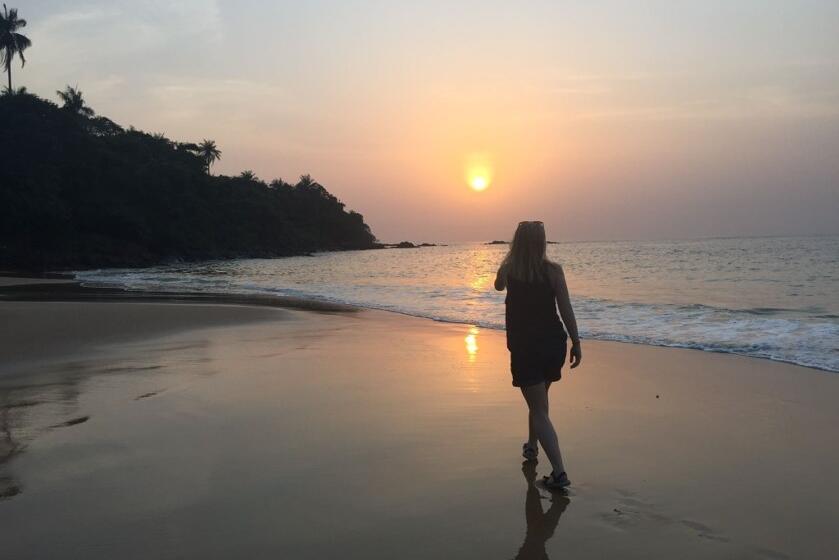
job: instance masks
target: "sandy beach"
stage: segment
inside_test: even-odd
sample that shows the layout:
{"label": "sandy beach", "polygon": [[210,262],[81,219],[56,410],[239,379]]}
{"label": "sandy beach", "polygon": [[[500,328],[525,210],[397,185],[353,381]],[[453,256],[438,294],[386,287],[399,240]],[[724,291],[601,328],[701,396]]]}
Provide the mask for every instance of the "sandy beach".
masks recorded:
{"label": "sandy beach", "polygon": [[793,558],[834,558],[839,542],[834,526],[839,497],[834,487],[839,458],[835,435],[839,419],[839,376],[821,371],[732,355],[594,341],[584,341],[584,363],[551,390],[551,406],[574,488],[564,497],[530,482],[551,470],[544,459],[530,472],[518,456],[527,421],[519,392],[511,386],[503,332],[373,311],[307,310],[227,303],[146,301],[52,301],[41,293],[41,301],[0,301],[2,363],[0,370],[0,541],[7,558],[544,558]]}

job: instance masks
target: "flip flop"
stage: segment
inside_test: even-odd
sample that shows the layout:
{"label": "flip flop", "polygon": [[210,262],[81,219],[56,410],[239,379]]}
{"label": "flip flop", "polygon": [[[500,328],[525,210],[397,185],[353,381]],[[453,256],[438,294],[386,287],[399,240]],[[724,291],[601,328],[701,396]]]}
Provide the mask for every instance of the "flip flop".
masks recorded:
{"label": "flip flop", "polygon": [[543,482],[547,488],[552,489],[562,489],[566,488],[572,484],[565,472],[563,472],[557,475],[553,472],[548,476],[543,476]]}

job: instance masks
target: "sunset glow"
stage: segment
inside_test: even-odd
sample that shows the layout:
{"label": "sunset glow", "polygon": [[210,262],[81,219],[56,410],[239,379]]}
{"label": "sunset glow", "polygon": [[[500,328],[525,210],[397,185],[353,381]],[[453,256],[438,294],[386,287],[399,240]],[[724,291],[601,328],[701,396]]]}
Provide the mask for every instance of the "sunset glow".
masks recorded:
{"label": "sunset glow", "polygon": [[479,349],[477,341],[477,337],[480,332],[478,328],[473,326],[469,330],[467,336],[464,338],[467,355],[470,362],[474,362],[477,355]]}
{"label": "sunset glow", "polygon": [[[829,513],[839,510],[836,482],[839,380],[839,0],[538,1],[224,0],[0,0],[0,478],[0,523],[4,558],[112,558],[153,557],[365,558],[556,559],[632,556],[654,560],[681,549],[696,557],[827,558],[839,541]],[[779,496],[793,466],[808,478]]]}
{"label": "sunset glow", "polygon": [[[196,0],[161,4],[153,18],[143,3],[92,1],[82,3],[26,3],[27,34],[38,39],[15,79],[31,92],[50,97],[65,84],[80,85],[89,106],[123,126],[161,132],[178,141],[213,139],[224,156],[211,167],[214,174],[235,176],[249,168],[260,178],[291,180],[308,172],[352,209],[361,213],[379,239],[447,242],[502,238],[524,216],[542,216],[551,237],[565,239],[666,239],[710,236],[836,233],[836,164],[826,148],[839,144],[839,54],[833,22],[839,21],[839,2],[770,3],[747,0],[735,3],[684,3],[677,12],[659,0],[656,9],[638,11],[632,3],[487,3],[477,10],[469,3],[376,3],[364,0],[352,4],[314,0],[297,9],[293,4],[245,1],[235,11],[230,3]],[[462,30],[477,27],[482,31],[463,38]],[[573,196],[574,213],[565,211]],[[126,43],[125,36],[145,38]]]}
{"label": "sunset glow", "polygon": [[485,176],[479,175],[475,175],[470,181],[470,185],[473,190],[478,191],[482,191],[486,189],[488,185],[488,180]]}
{"label": "sunset glow", "polygon": [[465,178],[467,183],[472,190],[476,192],[480,192],[486,190],[490,184],[492,179],[492,172],[491,157],[485,153],[473,153],[466,158],[465,171]]}

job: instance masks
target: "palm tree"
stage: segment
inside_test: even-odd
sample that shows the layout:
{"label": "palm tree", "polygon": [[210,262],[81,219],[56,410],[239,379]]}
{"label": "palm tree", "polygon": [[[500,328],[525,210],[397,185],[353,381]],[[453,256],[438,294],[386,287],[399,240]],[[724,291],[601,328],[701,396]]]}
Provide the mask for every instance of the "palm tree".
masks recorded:
{"label": "palm tree", "polygon": [[63,103],[63,109],[70,111],[74,114],[86,117],[92,117],[94,113],[93,109],[86,105],[83,96],[82,91],[78,89],[78,86],[74,87],[67,85],[63,91],[56,91],[57,94]]}
{"label": "palm tree", "polygon": [[221,151],[218,149],[214,140],[210,140],[204,139],[198,146],[198,154],[205,162],[206,170],[209,175],[210,173],[210,167],[212,163],[221,158]]}
{"label": "palm tree", "polygon": [[246,170],[241,172],[240,177],[241,178],[250,181],[258,181],[256,174],[251,170]]}
{"label": "palm tree", "polygon": [[301,175],[297,187],[308,188],[314,186],[316,183],[312,177],[308,174],[304,174],[306,175]]}
{"label": "palm tree", "polygon": [[17,30],[27,25],[26,19],[18,19],[17,9],[8,10],[4,2],[3,7],[3,13],[0,17],[0,63],[3,64],[8,75],[8,92],[13,93],[11,74],[11,67],[14,56],[17,55],[21,61],[21,67],[25,66],[25,58],[22,53],[26,48],[30,47],[32,43],[27,37],[17,32]]}
{"label": "palm tree", "polygon": [[3,86],[3,95],[24,95],[28,93],[27,88],[23,86],[16,88],[10,90],[7,86]]}
{"label": "palm tree", "polygon": [[283,189],[293,187],[284,181],[280,178],[275,178],[277,179],[272,180],[269,186],[270,188],[280,190],[278,189]]}

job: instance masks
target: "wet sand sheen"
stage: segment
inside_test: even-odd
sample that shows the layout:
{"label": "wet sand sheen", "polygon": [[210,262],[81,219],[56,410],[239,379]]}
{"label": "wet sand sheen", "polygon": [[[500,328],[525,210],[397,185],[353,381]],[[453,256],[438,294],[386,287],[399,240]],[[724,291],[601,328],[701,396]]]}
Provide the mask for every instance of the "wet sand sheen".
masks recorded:
{"label": "wet sand sheen", "polygon": [[[552,393],[552,408],[575,487],[569,497],[555,496],[531,483],[536,473],[523,468],[518,454],[526,422],[520,395],[510,385],[503,333],[376,312],[320,313],[239,306],[129,303],[1,303],[0,314],[51,332],[42,306],[85,306],[84,322],[95,332],[106,314],[122,314],[125,323],[152,325],[173,318],[173,309],[191,307],[189,322],[152,339],[152,330],[116,338],[110,344],[34,362],[23,350],[0,370],[0,402],[3,437],[0,464],[0,532],[4,549],[13,558],[183,558],[277,557],[298,558],[538,558],[544,550],[549,557],[828,558],[837,543],[832,521],[839,499],[832,487],[839,460],[834,440],[839,382],[832,374],[748,358],[611,343],[586,342],[584,367],[568,373]],[[535,468],[540,476],[550,470],[545,460]]]}

